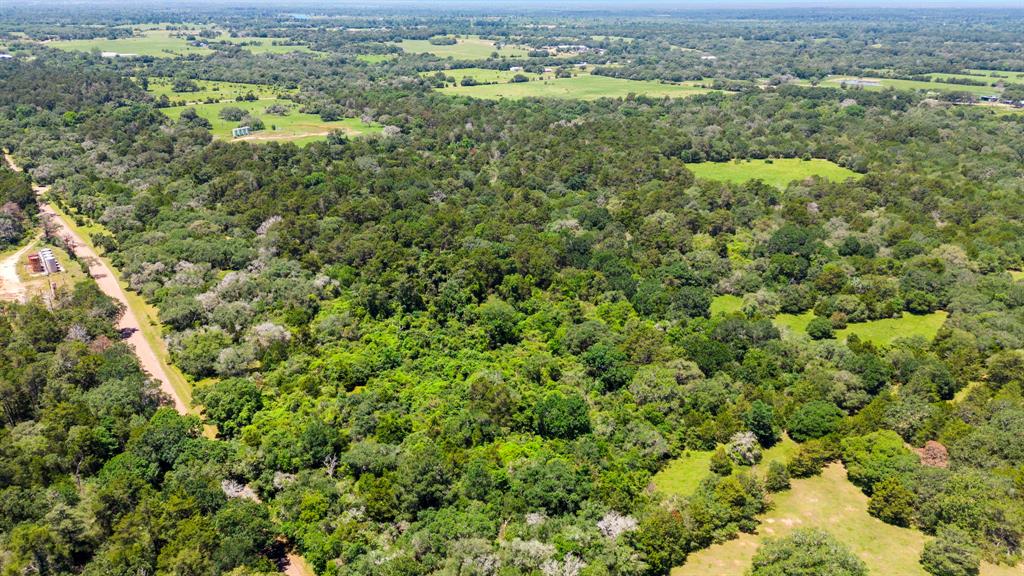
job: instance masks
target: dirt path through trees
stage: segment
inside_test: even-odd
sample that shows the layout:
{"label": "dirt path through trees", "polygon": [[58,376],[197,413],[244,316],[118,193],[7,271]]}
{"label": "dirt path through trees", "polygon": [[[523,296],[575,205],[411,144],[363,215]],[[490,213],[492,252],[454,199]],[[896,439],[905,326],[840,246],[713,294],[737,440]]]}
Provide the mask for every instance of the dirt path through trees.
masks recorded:
{"label": "dirt path through trees", "polygon": [[37,237],[15,252],[0,261],[0,300],[21,302],[25,300],[26,287],[18,275],[17,270],[17,264],[27,251],[29,251],[34,244]]}
{"label": "dirt path through trees", "polygon": [[[188,414],[188,407],[172,386],[164,367],[154,349],[145,338],[142,332],[138,312],[131,307],[124,291],[118,282],[117,277],[98,255],[42,197],[49,187],[32,185],[38,199],[42,219],[57,229],[57,236],[70,240],[72,251],[86,266],[90,275],[104,294],[122,303],[125,307],[125,312],[118,323],[118,328],[125,337],[126,342],[132,346],[142,367],[148,374],[159,382],[161,390],[172,399],[175,409],[182,414]],[[16,171],[22,171],[10,155],[5,152],[4,156],[9,166]]]}

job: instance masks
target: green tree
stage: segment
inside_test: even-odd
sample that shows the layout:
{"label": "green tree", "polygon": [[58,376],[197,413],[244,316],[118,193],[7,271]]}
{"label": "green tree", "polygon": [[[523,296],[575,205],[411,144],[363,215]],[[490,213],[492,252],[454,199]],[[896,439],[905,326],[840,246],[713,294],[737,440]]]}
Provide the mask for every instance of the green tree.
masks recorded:
{"label": "green tree", "polygon": [[770,405],[758,399],[751,403],[750,408],[744,416],[744,421],[749,430],[756,436],[758,441],[763,447],[768,448],[772,446],[779,440],[780,434],[778,429],[774,421],[774,408]]}
{"label": "green tree", "polygon": [[789,434],[795,441],[802,442],[823,437],[837,430],[842,420],[843,413],[834,403],[817,400],[801,405],[789,419]]}
{"label": "green tree", "polygon": [[767,539],[754,555],[751,569],[747,572],[747,576],[867,576],[868,572],[866,565],[845,546],[828,533],[820,529],[809,528],[797,530],[787,537],[779,539]]}
{"label": "green tree", "polygon": [[922,567],[930,574],[934,576],[977,576],[980,572],[980,552],[977,546],[966,531],[954,525],[944,525],[938,529],[936,538],[925,543],[920,560]]}
{"label": "green tree", "polygon": [[874,485],[868,507],[869,513],[887,523],[905,527],[909,526],[915,513],[916,501],[915,495],[896,477],[888,477]]}
{"label": "green tree", "polygon": [[830,339],[834,337],[834,333],[831,321],[822,317],[814,317],[808,324],[806,328],[807,333],[811,338],[815,340]]}
{"label": "green tree", "polygon": [[728,476],[732,471],[732,460],[723,446],[719,446],[712,455],[710,462],[710,471],[721,476]]}

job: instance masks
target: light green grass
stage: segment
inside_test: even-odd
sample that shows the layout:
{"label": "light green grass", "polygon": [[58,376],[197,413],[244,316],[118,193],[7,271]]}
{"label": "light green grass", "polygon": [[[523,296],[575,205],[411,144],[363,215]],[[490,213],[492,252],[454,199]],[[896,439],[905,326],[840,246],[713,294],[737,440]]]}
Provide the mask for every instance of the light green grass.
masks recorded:
{"label": "light green grass", "polygon": [[[978,96],[987,95],[997,95],[1000,90],[985,86],[974,86],[936,82],[929,82],[909,80],[865,77],[859,79],[879,81],[880,86],[857,86],[869,90],[878,90],[890,87],[901,90],[941,92],[967,92]],[[857,78],[846,76],[838,76],[828,78],[820,83],[824,86],[841,86],[845,81],[856,80]]]}
{"label": "light green grass", "polygon": [[468,96],[485,99],[499,99],[503,98],[516,99],[533,97],[590,100],[606,97],[614,98],[623,97],[633,94],[652,97],[686,97],[709,92],[710,90],[699,87],[696,82],[679,84],[632,80],[584,74],[569,78],[541,80],[513,84],[509,83],[472,86],[455,86],[439,89],[441,93],[452,95]]}
{"label": "light green grass", "polygon": [[443,58],[449,57],[459,60],[476,60],[489,58],[496,51],[500,57],[525,57],[528,51],[522,47],[505,45],[498,49],[493,41],[471,36],[457,39],[457,43],[452,45],[435,45],[426,40],[404,40],[397,44],[405,52],[415,54],[431,54]]}
{"label": "light green grass", "polygon": [[949,314],[944,311],[937,311],[929,314],[915,315],[906,313],[900,318],[884,319],[855,324],[849,324],[846,328],[836,331],[836,338],[842,341],[848,338],[851,334],[855,334],[862,340],[866,340],[880,346],[888,345],[898,338],[922,337],[929,341],[933,340]]}
{"label": "light green grass", "polygon": [[279,38],[247,37],[232,37],[226,34],[220,34],[213,41],[224,42],[241,45],[242,48],[249,51],[254,54],[261,54],[265,53],[274,54],[281,54],[298,52],[307,53],[315,53],[308,46],[296,44],[281,44],[282,42],[287,43],[289,39]]}
{"label": "light green grass", "polygon": [[986,77],[993,78],[993,80],[1003,80],[1012,83],[1024,82],[1024,71],[1004,71],[996,70],[972,69],[967,71],[969,74]]}
{"label": "light green grass", "polygon": [[148,81],[148,91],[156,97],[166,95],[172,102],[183,101],[190,103],[215,99],[219,101],[228,100],[234,101],[238,97],[252,93],[258,98],[274,98],[289,91],[280,89],[267,85],[219,81],[197,80],[192,81],[201,89],[194,92],[173,92],[173,79],[162,77],[150,77]]}
{"label": "light green grass", "polygon": [[[699,486],[701,481],[710,474],[710,461],[714,451],[689,451],[670,462],[651,479],[655,487],[662,494],[687,497],[693,494]],[[775,462],[787,463],[799,446],[785,434],[778,443],[763,452],[761,462],[753,467],[741,466],[734,466],[734,473],[745,472],[752,472],[762,475],[768,464]]]}
{"label": "light green grass", "polygon": [[1008,270],[1011,277],[1014,281],[1018,281],[1024,279],[1024,271],[1018,270]]}
{"label": "light green grass", "polygon": [[[458,68],[440,71],[447,77],[451,77],[455,78],[456,83],[467,77],[472,78],[480,83],[509,83],[516,75],[521,74],[529,78],[533,81],[541,77],[537,74],[523,71],[499,70],[480,68]],[[421,72],[422,77],[430,78],[436,75],[438,71]]]}
{"label": "light green grass", "polygon": [[759,179],[770,185],[783,188],[794,180],[802,180],[814,176],[837,182],[860,177],[857,173],[824,159],[813,159],[807,160],[786,158],[788,159],[760,160],[740,160],[724,162],[708,162],[688,164],[687,168],[698,178],[736,183],[740,183],[755,179]]}
{"label": "light green grass", "polygon": [[184,38],[173,37],[171,31],[163,30],[148,30],[137,36],[112,40],[103,38],[84,40],[64,40],[47,42],[46,45],[58,49],[72,51],[91,51],[110,52],[125,56],[130,55],[162,57],[172,57],[189,54],[210,54],[213,50],[190,45]]}
{"label": "light green grass", "polygon": [[[845,341],[850,335],[855,334],[862,340],[870,341],[878,346],[886,346],[899,338],[922,337],[929,341],[933,339],[949,315],[944,311],[937,311],[929,314],[915,315],[906,313],[900,318],[890,318],[850,324],[846,328],[835,331],[835,338],[840,341]],[[800,314],[778,314],[773,322],[783,332],[784,336],[795,337],[806,337],[806,327],[815,316],[811,310]]]}
{"label": "light green grass", "polygon": [[[176,120],[185,109],[194,108],[197,114],[211,122],[213,137],[232,141],[231,130],[241,123],[222,119],[219,115],[220,110],[228,106],[236,106],[261,119],[267,128],[239,140],[256,141],[287,141],[302,145],[324,138],[330,132],[339,130],[353,136],[379,134],[383,127],[376,124],[367,124],[354,117],[332,122],[323,121],[319,115],[298,112],[298,104],[290,101],[269,99],[250,102],[227,102],[174,107],[162,109],[168,116]],[[273,104],[279,104],[289,107],[290,113],[284,116],[271,115],[264,112],[266,108]]]}
{"label": "light green grass", "polygon": [[395,54],[360,54],[355,57],[359,60],[369,63],[374,64],[387,61],[395,58],[398,56]]}
{"label": "light green grass", "polygon": [[[831,464],[818,477],[792,480],[792,489],[773,495],[774,506],[771,511],[761,516],[757,534],[740,534],[738,538],[713,546],[690,555],[685,564],[672,570],[671,576],[742,576],[750,566],[753,556],[764,539],[784,537],[796,529],[813,527],[828,531],[843,543],[867,565],[870,574],[877,576],[928,576],[919,563],[920,554],[928,537],[918,530],[890,525],[867,514],[868,498],[847,479],[845,470],[841,464]],[[1022,567],[997,566],[982,562],[981,576],[1022,576]]]}
{"label": "light green grass", "polygon": [[712,300],[710,308],[710,315],[713,317],[719,315],[726,315],[738,312],[742,309],[743,303],[743,298],[735,295],[719,295]]}

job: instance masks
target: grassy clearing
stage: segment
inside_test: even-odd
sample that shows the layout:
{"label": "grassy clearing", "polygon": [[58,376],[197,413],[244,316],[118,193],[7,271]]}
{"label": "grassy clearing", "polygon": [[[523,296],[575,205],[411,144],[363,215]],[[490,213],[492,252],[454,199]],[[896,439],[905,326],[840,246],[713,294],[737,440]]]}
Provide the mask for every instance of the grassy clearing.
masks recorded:
{"label": "grassy clearing", "polygon": [[71,51],[97,51],[114,55],[131,56],[173,57],[191,54],[203,55],[212,53],[212,50],[192,45],[182,38],[172,36],[173,31],[163,30],[148,30],[136,36],[112,40],[103,38],[84,40],[68,40],[50,41],[45,44],[54,48]]}
{"label": "grassy clearing", "polygon": [[240,37],[232,37],[226,34],[222,34],[213,39],[217,42],[225,42],[240,45],[245,49],[254,54],[282,54],[299,52],[304,53],[316,53],[306,45],[293,44],[288,44],[289,40],[284,38]]}
{"label": "grassy clearing", "polygon": [[[29,243],[29,250],[24,253],[16,264],[16,271],[25,289],[26,296],[30,299],[38,297],[47,298],[50,293],[50,284],[52,283],[57,291],[64,290],[71,291],[79,282],[86,281],[88,277],[83,268],[76,260],[71,259],[65,250],[47,241],[40,236]],[[45,248],[50,248],[64,272],[52,275],[29,273],[29,256]]]}
{"label": "grassy clearing", "polygon": [[[862,340],[867,340],[878,346],[886,346],[899,338],[922,337],[929,341],[933,339],[949,315],[944,311],[937,311],[929,314],[915,315],[906,313],[900,318],[890,318],[850,324],[846,328],[835,331],[835,339],[845,341],[850,335],[855,334]],[[815,316],[811,310],[798,315],[790,314],[778,314],[773,322],[787,337],[806,337],[806,327]]]}
{"label": "grassy clearing", "polygon": [[166,96],[173,102],[184,101],[188,103],[197,103],[213,99],[219,101],[233,101],[240,96],[244,97],[250,93],[261,99],[276,98],[287,91],[278,89],[268,85],[206,80],[193,80],[200,90],[193,92],[173,92],[173,79],[164,77],[150,77],[148,81],[148,91],[156,97]]}
{"label": "grassy clearing", "polygon": [[474,60],[487,59],[496,51],[500,57],[525,57],[528,51],[521,47],[504,45],[498,49],[493,41],[488,40],[473,36],[462,38],[457,38],[457,43],[450,45],[435,45],[426,40],[404,40],[397,44],[404,52],[416,54],[431,54],[443,58],[450,57],[459,60]]}
{"label": "grassy clearing", "polygon": [[585,74],[581,74],[570,78],[539,80],[521,83],[507,83],[470,86],[453,86],[440,89],[440,92],[451,95],[468,96],[485,99],[515,99],[535,97],[590,100],[608,97],[612,98],[625,97],[631,94],[653,97],[686,97],[711,91],[703,88],[696,82],[673,84],[654,81],[638,81]]}
{"label": "grassy clearing", "polygon": [[[271,99],[251,102],[224,102],[209,104],[199,104],[192,106],[181,106],[163,109],[164,113],[176,120],[185,109],[193,107],[198,115],[210,121],[212,128],[211,132],[216,139],[232,140],[231,129],[240,126],[239,122],[225,120],[219,116],[219,111],[228,106],[236,106],[261,119],[265,125],[265,129],[246,137],[233,140],[266,141],[287,141],[302,145],[323,138],[332,131],[341,131],[353,136],[381,133],[382,126],[375,124],[367,124],[356,118],[349,118],[337,121],[324,121],[318,115],[299,112],[297,103],[286,100]],[[279,104],[289,108],[289,113],[283,116],[264,113],[270,104]]]}
{"label": "grassy clearing", "polygon": [[182,372],[171,362],[170,355],[162,336],[163,327],[159,320],[159,310],[150,304],[139,294],[131,290],[118,269],[102,253],[93,243],[92,236],[99,232],[109,233],[102,224],[86,219],[84,224],[79,225],[71,215],[64,211],[55,203],[51,202],[50,206],[84,242],[97,253],[115,275],[127,298],[130,313],[135,315],[139,322],[141,332],[156,354],[173,388],[191,412],[196,412],[192,405],[192,388]]}
{"label": "grassy clearing", "polygon": [[1024,279],[1024,271],[1018,270],[1008,270],[1009,274],[1014,281],[1018,281]]}
{"label": "grassy clearing", "polygon": [[[523,71],[499,70],[482,68],[457,68],[442,71],[446,77],[451,77],[455,79],[456,83],[460,82],[463,78],[472,78],[480,83],[507,83],[511,81],[514,76],[521,74],[527,77],[532,81],[542,77],[543,76],[537,74]],[[420,73],[424,77],[433,77],[437,72],[435,71]]]}
{"label": "grassy clearing", "polygon": [[[668,495],[676,495],[685,497],[693,494],[699,486],[700,482],[710,474],[710,462],[713,451],[689,451],[672,461],[652,478],[652,482],[658,491]],[[763,473],[769,463],[775,461],[786,463],[797,450],[798,445],[786,435],[780,442],[763,452],[762,461],[754,467],[736,467],[735,472],[748,472]]]}
{"label": "grassy clearing", "polygon": [[719,295],[712,300],[710,308],[710,313],[711,317],[722,315],[726,315],[738,312],[742,309],[743,301],[743,297],[732,295]]}
{"label": "grassy clearing", "polygon": [[[775,495],[773,510],[762,516],[758,534],[741,534],[738,538],[692,554],[684,565],[673,569],[672,576],[743,576],[763,539],[783,537],[798,528],[815,527],[829,531],[867,564],[870,574],[889,576],[928,576],[919,563],[919,556],[928,537],[917,530],[889,525],[867,514],[868,498],[847,479],[845,469],[839,464],[832,464],[818,477],[792,480],[792,489]],[[980,576],[1020,576],[1024,570],[1020,567],[995,566],[983,562]]]}
{"label": "grassy clearing", "polygon": [[356,56],[357,59],[368,63],[374,64],[387,61],[395,58],[398,56],[395,54],[361,54]]}
{"label": "grassy clearing", "polygon": [[1008,71],[994,70],[972,69],[967,71],[969,74],[988,78],[992,78],[995,80],[1005,80],[1012,83],[1019,82],[1024,82],[1024,72],[1020,71]]}
{"label": "grassy clearing", "polygon": [[776,159],[772,160],[737,160],[726,162],[706,162],[686,165],[698,178],[736,183],[740,183],[755,179],[759,179],[770,185],[783,188],[794,180],[802,180],[814,176],[833,181],[841,181],[852,178],[860,178],[859,174],[825,159]]}
{"label": "grassy clearing", "polygon": [[824,86],[840,86],[847,82],[860,80],[878,82],[878,85],[859,86],[869,90],[878,90],[890,87],[901,90],[907,90],[933,92],[967,92],[978,96],[989,95],[997,95],[999,90],[986,86],[975,86],[937,82],[930,82],[909,80],[865,77],[859,78],[844,76],[828,77],[820,84]]}

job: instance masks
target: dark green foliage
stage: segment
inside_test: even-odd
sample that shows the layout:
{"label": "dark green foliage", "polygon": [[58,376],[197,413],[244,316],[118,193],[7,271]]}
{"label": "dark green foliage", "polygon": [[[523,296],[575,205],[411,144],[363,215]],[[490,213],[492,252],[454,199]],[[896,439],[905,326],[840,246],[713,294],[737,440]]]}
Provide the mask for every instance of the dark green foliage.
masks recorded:
{"label": "dark green foliage", "polygon": [[557,391],[547,394],[535,407],[535,419],[537,433],[547,437],[571,439],[590,431],[589,407],[583,398],[575,394],[565,395]]}
{"label": "dark green foliage", "polygon": [[834,576],[866,576],[868,572],[866,565],[843,545],[827,532],[817,529],[799,529],[783,539],[769,539],[759,548],[753,559],[751,570],[747,573],[751,576],[795,576],[816,574]]}
{"label": "dark green foliage", "polygon": [[935,539],[925,543],[921,556],[921,565],[930,574],[934,576],[977,576],[980,571],[980,563],[979,550],[966,531],[955,526],[945,526],[939,529]]}
{"label": "dark green foliage", "polygon": [[814,317],[808,324],[806,330],[808,335],[815,340],[829,339],[834,337],[832,322],[826,318],[818,317]]}
{"label": "dark green foliage", "polygon": [[788,432],[793,439],[799,442],[820,438],[836,431],[842,421],[843,413],[837,406],[829,402],[821,401],[812,401],[799,407],[790,417],[788,421]]}
{"label": "dark green foliage", "polygon": [[718,446],[712,455],[710,462],[710,471],[721,476],[727,476],[732,473],[733,462],[723,446]]}
{"label": "dark green foliage", "polygon": [[790,488],[790,475],[785,464],[778,461],[773,461],[769,463],[768,468],[765,474],[765,488],[771,492],[779,492]]}
{"label": "dark green foliage", "polygon": [[772,406],[760,400],[755,400],[744,417],[744,421],[747,427],[757,438],[762,447],[769,448],[775,444],[780,438],[780,433],[775,424],[774,410]]}
{"label": "dark green foliage", "polygon": [[915,514],[916,504],[915,495],[896,477],[888,477],[873,485],[871,498],[868,507],[869,513],[887,523],[899,526],[909,526]]}

